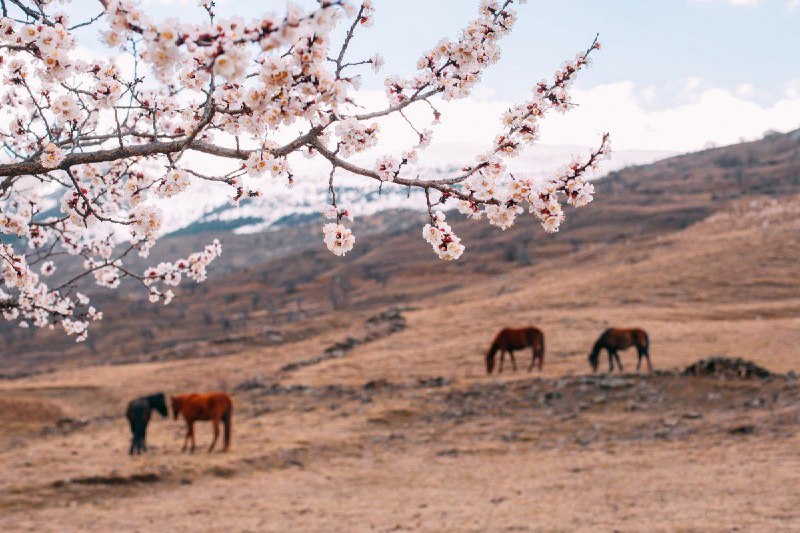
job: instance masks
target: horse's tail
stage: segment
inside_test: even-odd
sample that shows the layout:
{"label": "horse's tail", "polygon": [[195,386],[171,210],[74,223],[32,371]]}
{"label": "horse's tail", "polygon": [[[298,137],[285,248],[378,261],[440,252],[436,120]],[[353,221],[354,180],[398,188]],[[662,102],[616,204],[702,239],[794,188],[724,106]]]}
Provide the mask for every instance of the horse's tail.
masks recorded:
{"label": "horse's tail", "polygon": [[231,439],[232,425],[232,403],[230,403],[227,408],[222,417],[223,424],[224,428],[224,448],[226,451],[229,447]]}
{"label": "horse's tail", "polygon": [[545,343],[544,334],[540,333],[539,355],[540,359],[540,368],[542,367],[544,363],[545,353]]}
{"label": "horse's tail", "polygon": [[491,374],[493,370],[494,366],[495,356],[500,347],[499,342],[495,339],[486,355],[486,366],[487,374]]}
{"label": "horse's tail", "polygon": [[648,355],[649,355],[649,336],[647,332],[643,330],[642,329],[643,341],[643,345],[644,353]]}

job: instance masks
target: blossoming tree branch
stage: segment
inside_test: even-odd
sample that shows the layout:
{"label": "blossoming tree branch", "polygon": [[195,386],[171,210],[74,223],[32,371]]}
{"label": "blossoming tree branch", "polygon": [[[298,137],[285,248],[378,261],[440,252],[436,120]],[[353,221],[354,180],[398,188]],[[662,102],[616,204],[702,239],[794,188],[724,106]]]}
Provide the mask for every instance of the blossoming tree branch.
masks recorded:
{"label": "blossoming tree branch", "polygon": [[[373,1],[319,0],[318,7],[306,11],[291,5],[283,16],[265,16],[249,20],[217,17],[213,1],[202,0],[204,23],[191,24],[172,19],[154,22],[131,0],[100,0],[93,14],[79,16],[50,0],[0,0],[0,70],[4,79],[0,120],[0,253],[5,288],[0,289],[0,312],[23,327],[60,327],[80,340],[85,340],[90,322],[103,316],[79,290],[87,280],[114,289],[127,277],[146,287],[151,301],[169,303],[183,277],[203,282],[208,264],[222,253],[218,240],[193,254],[137,272],[128,267],[130,254],[146,257],[161,231],[162,213],[152,200],[177,197],[199,179],[229,185],[232,202],[259,195],[258,179],[266,175],[292,183],[296,178],[286,157],[296,153],[325,159],[329,165],[330,204],[324,210],[323,241],[334,254],[345,255],[356,240],[347,224],[352,212],[336,201],[336,176],[351,174],[384,184],[423,189],[431,221],[422,232],[439,258],[458,259],[465,248],[445,219],[444,206],[456,203],[459,212],[505,229],[527,209],[548,231],[556,231],[564,218],[562,201],[579,208],[592,200],[593,188],[584,178],[609,152],[608,135],[586,160],[576,159],[544,181],[506,171],[506,161],[537,140],[540,120],[550,111],[565,112],[573,106],[567,89],[600,45],[597,40],[558,70],[552,79],[535,84],[531,97],[503,113],[494,144],[467,162],[456,176],[432,178],[412,172],[418,153],[431,143],[432,131],[412,122],[405,112],[412,106],[424,106],[435,124],[441,119],[435,101],[465,98],[480,79],[482,72],[500,58],[499,43],[515,24],[514,0],[482,0],[478,15],[455,40],[443,39],[417,61],[417,74],[409,79],[391,76],[385,80],[387,100],[384,108],[369,112],[357,105],[361,68],[381,69],[382,57],[350,58],[347,50],[360,28],[373,24]],[[375,148],[379,140],[378,118],[399,114],[418,141],[402,153],[381,155],[370,165],[354,164],[352,156]],[[197,172],[187,162],[193,152],[236,163],[219,175]],[[108,48],[107,59],[91,59],[79,50],[79,37],[93,31]],[[70,276],[58,283],[47,284],[54,272],[71,261]],[[275,143],[287,131],[299,132],[289,142]],[[122,56],[132,58],[132,68],[115,60]],[[334,30],[341,25],[343,37],[333,42]]]}

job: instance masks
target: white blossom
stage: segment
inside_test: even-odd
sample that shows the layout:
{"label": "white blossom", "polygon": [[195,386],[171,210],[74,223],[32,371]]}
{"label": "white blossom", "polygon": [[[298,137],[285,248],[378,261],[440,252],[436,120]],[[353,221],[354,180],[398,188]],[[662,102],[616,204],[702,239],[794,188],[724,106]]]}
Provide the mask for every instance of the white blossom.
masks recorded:
{"label": "white blossom", "polygon": [[[578,73],[587,66],[597,43],[560,66],[551,80],[535,83],[530,97],[507,108],[500,118],[500,130],[482,155],[466,155],[452,175],[444,180],[428,174],[420,152],[431,144],[433,132],[416,123],[417,109],[431,114],[433,125],[441,120],[438,101],[467,97],[488,68],[499,60],[501,40],[515,27],[518,0],[477,2],[477,14],[458,34],[434,42],[418,60],[412,77],[386,76],[386,106],[367,106],[358,90],[363,73],[384,67],[383,56],[359,57],[342,36],[342,26],[358,31],[374,23],[376,11],[372,0],[310,3],[308,9],[291,3],[281,15],[218,17],[213,1],[199,0],[200,21],[189,12],[153,18],[134,0],[102,1],[103,14],[84,25],[58,11],[60,2],[21,0],[8,7],[14,14],[0,18],[3,118],[0,129],[5,145],[0,161],[5,183],[0,208],[0,247],[3,317],[23,327],[60,327],[80,341],[86,339],[90,324],[104,316],[81,290],[86,282],[114,289],[127,279],[147,287],[149,299],[167,304],[175,297],[172,288],[188,281],[203,282],[222,248],[216,239],[201,250],[135,271],[129,258],[136,254],[145,259],[160,237],[170,202],[197,180],[208,180],[229,190],[224,193],[233,204],[262,193],[252,183],[266,174],[285,180],[287,187],[314,176],[295,176],[289,163],[296,154],[318,158],[330,167],[331,204],[324,208],[323,242],[335,255],[344,255],[354,247],[353,209],[337,202],[335,179],[342,173],[381,183],[380,187],[423,188],[431,219],[422,234],[438,257],[458,260],[465,247],[446,221],[443,211],[453,200],[461,214],[506,229],[527,210],[548,231],[557,231],[565,218],[564,206],[583,207],[596,195],[589,178],[611,151],[607,135],[589,158],[575,158],[541,183],[523,174],[510,174],[508,162],[538,140],[541,120],[550,112],[566,112],[574,106],[570,90]],[[382,128],[399,123],[409,135],[409,145],[393,154],[375,155]],[[60,287],[47,284],[56,271],[55,256],[62,272],[84,274]],[[81,52],[93,34],[108,48],[90,58]],[[114,56],[124,52],[135,60],[136,69],[121,68]],[[36,17],[17,16],[21,7],[29,5]]]}

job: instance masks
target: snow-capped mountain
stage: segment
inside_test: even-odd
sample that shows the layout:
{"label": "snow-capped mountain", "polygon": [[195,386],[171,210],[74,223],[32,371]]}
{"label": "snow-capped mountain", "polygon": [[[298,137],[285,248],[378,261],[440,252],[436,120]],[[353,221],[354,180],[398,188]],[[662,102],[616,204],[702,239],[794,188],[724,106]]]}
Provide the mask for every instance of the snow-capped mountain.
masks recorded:
{"label": "snow-capped mountain", "polygon": [[[238,233],[247,233],[300,223],[316,218],[328,200],[327,170],[319,162],[303,163],[296,170],[295,184],[289,189],[283,181],[266,178],[259,184],[264,194],[262,198],[243,200],[238,207],[224,200],[231,195],[230,188],[216,184],[199,183],[163,206],[166,215],[165,226],[167,233],[178,234],[197,233],[207,231],[232,231]],[[388,183],[382,185],[369,179],[342,173],[336,179],[338,204],[347,208],[360,217],[367,216],[389,209],[403,208],[419,210],[426,209],[421,190],[412,190]],[[535,146],[509,162],[509,170],[543,178],[571,160],[573,155],[587,155],[591,149],[587,147],[569,146]],[[424,152],[424,159],[415,171],[424,177],[449,176],[471,160],[481,149],[479,145],[451,144],[432,147]],[[624,167],[651,163],[676,154],[664,151],[622,151],[612,153],[612,159],[604,163],[601,171],[595,178]]]}

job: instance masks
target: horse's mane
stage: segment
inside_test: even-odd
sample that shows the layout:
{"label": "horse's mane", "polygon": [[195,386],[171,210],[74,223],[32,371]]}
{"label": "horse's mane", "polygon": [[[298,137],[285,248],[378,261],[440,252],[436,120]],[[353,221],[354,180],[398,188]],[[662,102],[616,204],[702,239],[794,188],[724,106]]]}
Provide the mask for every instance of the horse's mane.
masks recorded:
{"label": "horse's mane", "polygon": [[598,360],[600,351],[604,345],[606,335],[611,331],[610,327],[609,329],[605,330],[594,344],[589,356],[589,360],[592,364]]}

